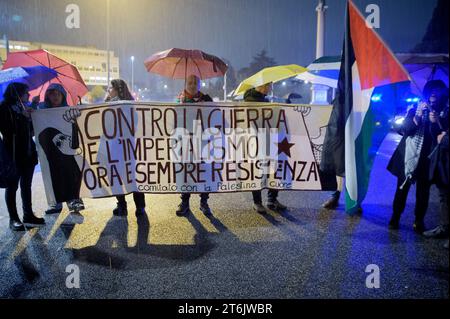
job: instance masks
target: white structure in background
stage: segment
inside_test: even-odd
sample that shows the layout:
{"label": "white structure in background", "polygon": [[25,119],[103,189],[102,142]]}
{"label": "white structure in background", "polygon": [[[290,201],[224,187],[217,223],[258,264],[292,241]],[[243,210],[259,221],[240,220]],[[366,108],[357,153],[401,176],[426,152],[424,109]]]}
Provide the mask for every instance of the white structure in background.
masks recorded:
{"label": "white structure in background", "polygon": [[[308,71],[298,75],[295,79],[311,83],[312,83],[312,99],[311,104],[330,104],[331,100],[334,99],[335,90],[337,86],[340,68],[341,56],[324,56],[312,62],[308,67]],[[331,94],[329,92],[330,88],[332,89]]]}
{"label": "white structure in background", "polygon": [[[324,48],[325,26],[325,11],[327,10],[328,6],[325,5],[325,0],[319,0],[318,6],[316,7],[317,15],[317,25],[316,48],[316,59],[321,58],[324,54]],[[311,104],[329,104],[328,99],[328,93],[329,87],[321,84],[313,83],[311,88],[312,92]]]}

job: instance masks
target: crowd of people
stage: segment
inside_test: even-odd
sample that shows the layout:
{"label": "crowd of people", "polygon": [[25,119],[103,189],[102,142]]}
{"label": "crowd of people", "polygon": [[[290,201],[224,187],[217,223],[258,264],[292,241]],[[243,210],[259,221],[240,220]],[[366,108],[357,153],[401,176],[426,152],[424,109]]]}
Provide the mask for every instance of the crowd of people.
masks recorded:
{"label": "crowd of people", "polygon": [[[399,228],[400,217],[405,209],[408,194],[412,185],[416,183],[415,220],[413,227],[416,232],[427,237],[440,238],[447,238],[445,246],[448,250],[448,222],[449,218],[448,201],[448,89],[442,81],[434,80],[427,83],[423,91],[424,100],[417,105],[409,109],[401,130],[403,136],[388,165],[388,170],[398,178],[393,204],[393,213],[388,227],[394,230]],[[25,231],[25,224],[44,224],[45,220],[34,215],[32,207],[31,189],[35,166],[39,163],[33,136],[33,130],[30,113],[38,110],[59,107],[68,107],[66,90],[61,85],[51,84],[46,91],[44,101],[40,102],[38,97],[34,97],[29,104],[29,87],[20,83],[11,83],[5,91],[0,108],[0,120],[1,146],[14,165],[14,169],[9,176],[5,193],[5,199],[10,219],[10,228],[15,231]],[[178,103],[191,103],[212,101],[210,96],[200,91],[200,79],[194,75],[189,75],[186,80],[185,88],[176,99]],[[439,193],[441,225],[427,231],[425,227],[424,218],[428,207],[431,185],[436,185]],[[266,208],[276,211],[282,211],[288,208],[279,202],[277,190],[269,190],[266,207],[263,203],[261,191],[253,191],[253,209],[260,214],[267,213]],[[111,80],[105,101],[134,100],[126,82],[120,79]],[[271,87],[270,83],[248,90],[244,95],[244,101],[248,102],[269,103],[267,97]],[[190,213],[190,193],[182,193],[180,202],[175,215],[184,216]],[[145,197],[143,193],[135,192],[133,196],[137,216],[145,214]],[[117,205],[112,213],[117,216],[123,216],[128,214],[125,195],[116,196]],[[337,190],[323,206],[330,209],[336,208],[343,185],[343,179],[339,179]],[[208,204],[209,193],[200,193],[200,210],[206,215],[213,214]],[[67,202],[69,211],[78,212],[84,209],[83,201],[77,197]],[[22,221],[17,211],[16,196],[19,184],[21,192],[23,215]],[[56,214],[61,212],[63,204],[59,203],[48,208],[45,214]]]}

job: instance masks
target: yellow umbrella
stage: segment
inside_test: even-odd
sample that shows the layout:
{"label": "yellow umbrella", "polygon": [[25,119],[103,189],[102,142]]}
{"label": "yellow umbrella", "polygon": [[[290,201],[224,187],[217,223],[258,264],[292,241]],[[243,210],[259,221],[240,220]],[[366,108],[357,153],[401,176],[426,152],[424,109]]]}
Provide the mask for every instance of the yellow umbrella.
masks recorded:
{"label": "yellow umbrella", "polygon": [[293,64],[289,65],[284,65],[266,68],[262,70],[241,82],[237,88],[234,93],[235,96],[243,94],[248,90],[268,83],[276,82],[292,77],[296,76],[300,74],[308,71],[308,69],[298,65]]}

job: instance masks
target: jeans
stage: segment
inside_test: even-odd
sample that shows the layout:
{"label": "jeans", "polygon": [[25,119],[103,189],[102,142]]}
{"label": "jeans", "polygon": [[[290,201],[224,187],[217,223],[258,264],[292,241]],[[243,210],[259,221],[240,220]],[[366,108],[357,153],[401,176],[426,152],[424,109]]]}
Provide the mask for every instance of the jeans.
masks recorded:
{"label": "jeans", "polygon": [[15,180],[6,188],[5,193],[5,199],[10,219],[13,220],[20,220],[18,215],[16,201],[16,194],[20,183],[22,203],[23,212],[24,216],[33,214],[32,205],[32,195],[31,188],[35,165],[29,165],[16,169],[18,170],[18,174]]}

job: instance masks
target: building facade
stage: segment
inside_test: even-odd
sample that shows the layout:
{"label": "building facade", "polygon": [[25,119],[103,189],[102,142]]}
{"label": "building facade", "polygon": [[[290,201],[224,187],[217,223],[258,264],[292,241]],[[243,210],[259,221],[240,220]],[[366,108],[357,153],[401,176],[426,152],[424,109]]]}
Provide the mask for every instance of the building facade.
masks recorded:
{"label": "building facade", "polygon": [[[88,86],[107,86],[107,56],[108,52],[104,50],[100,50],[93,47],[79,47],[53,44],[32,42],[19,41],[9,40],[9,46],[10,52],[44,49],[77,67],[83,79]],[[114,56],[114,52],[110,51],[110,79],[120,78],[119,62],[119,58]],[[5,41],[0,41],[0,67],[5,62],[7,53]]]}

